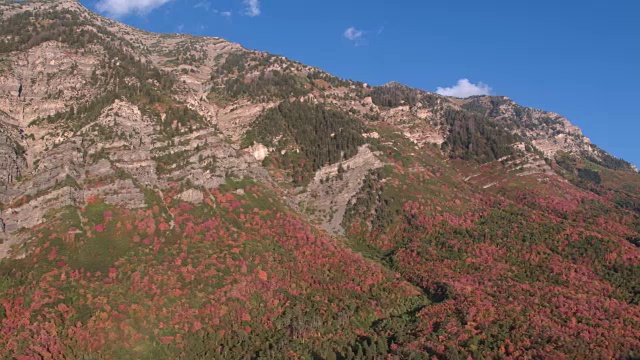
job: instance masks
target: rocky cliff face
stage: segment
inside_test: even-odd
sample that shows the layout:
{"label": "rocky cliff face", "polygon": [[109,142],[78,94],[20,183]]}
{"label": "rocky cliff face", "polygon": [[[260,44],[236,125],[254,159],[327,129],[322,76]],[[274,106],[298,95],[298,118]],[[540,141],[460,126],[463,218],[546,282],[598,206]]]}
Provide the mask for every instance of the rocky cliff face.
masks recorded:
{"label": "rocky cliff face", "polygon": [[[454,125],[447,116],[452,109],[480,115],[503,127],[551,159],[560,151],[601,160],[609,155],[591,144],[581,131],[559,115],[522,107],[503,97],[480,97],[464,100],[447,98],[393,84],[378,88],[339,80],[319,70],[267,54],[253,52],[218,38],[200,38],[184,35],[161,35],[144,32],[95,15],[72,0],[3,3],[0,8],[3,17],[0,77],[0,137],[0,180],[7,230],[9,234],[42,222],[46,213],[57,207],[76,205],[91,196],[105,197],[108,203],[131,208],[145,207],[143,191],[149,188],[161,189],[173,182],[186,182],[188,186],[211,188],[222,184],[228,176],[254,176],[263,181],[274,182],[262,163],[271,151],[262,144],[241,145],[244,134],[258,116],[284,100],[303,99],[324,103],[350,113],[368,123],[381,120],[397,128],[401,134],[420,146],[447,146]],[[344,190],[326,189],[317,182],[334,164],[319,170],[307,193],[292,195],[291,202],[307,204],[313,198],[329,220],[326,228],[340,233],[340,214],[357,189],[366,171],[380,166],[381,162],[371,153],[357,157],[358,165],[345,171],[351,180]],[[23,95],[18,99],[17,90],[22,83]],[[369,140],[380,142],[378,133]],[[343,159],[349,169],[351,159]]]}
{"label": "rocky cliff face", "polygon": [[19,179],[26,167],[26,162],[24,156],[25,148],[21,145],[24,134],[19,131],[17,127],[7,122],[0,121],[0,186],[6,191],[10,185]]}
{"label": "rocky cliff face", "polygon": [[[507,97],[484,96],[456,101],[462,108],[482,114],[502,123],[510,130],[528,140],[548,157],[553,159],[558,152],[564,152],[586,157],[590,157],[600,162],[612,156],[591,143],[590,139],[583,135],[581,129],[574,125],[566,118],[556,113],[525,107],[519,105]],[[630,170],[637,170],[633,165],[625,163],[624,167]]]}

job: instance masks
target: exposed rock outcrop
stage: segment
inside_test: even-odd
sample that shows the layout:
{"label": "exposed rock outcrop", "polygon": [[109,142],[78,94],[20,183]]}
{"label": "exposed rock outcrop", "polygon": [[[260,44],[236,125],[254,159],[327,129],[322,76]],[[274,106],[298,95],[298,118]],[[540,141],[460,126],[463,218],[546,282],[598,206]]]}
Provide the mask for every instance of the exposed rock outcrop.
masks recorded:
{"label": "exposed rock outcrop", "polygon": [[302,209],[313,208],[318,215],[314,215],[321,223],[322,228],[330,233],[340,235],[344,233],[342,223],[348,203],[360,190],[363,181],[369,171],[379,168],[384,165],[370,149],[367,145],[360,147],[357,155],[345,161],[323,167],[316,172],[313,180],[308,186],[307,191],[296,198]]}

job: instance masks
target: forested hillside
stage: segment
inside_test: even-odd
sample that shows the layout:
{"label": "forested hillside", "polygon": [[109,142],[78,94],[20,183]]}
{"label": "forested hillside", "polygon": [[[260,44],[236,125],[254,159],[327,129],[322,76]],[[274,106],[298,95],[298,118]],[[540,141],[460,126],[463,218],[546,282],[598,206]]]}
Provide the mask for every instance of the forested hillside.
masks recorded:
{"label": "forested hillside", "polygon": [[249,50],[220,38],[148,33],[98,16],[72,0],[0,1],[0,358],[15,359],[541,359],[640,359],[640,176],[632,165],[596,146],[563,116],[519,105],[504,96],[479,96],[462,99],[442,96],[394,83],[378,86],[343,79],[283,57]]}

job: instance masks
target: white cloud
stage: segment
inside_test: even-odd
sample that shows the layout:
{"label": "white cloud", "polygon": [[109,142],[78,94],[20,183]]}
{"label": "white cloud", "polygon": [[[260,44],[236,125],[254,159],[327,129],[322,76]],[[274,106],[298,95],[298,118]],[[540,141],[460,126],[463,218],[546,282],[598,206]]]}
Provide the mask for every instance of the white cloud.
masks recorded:
{"label": "white cloud", "polygon": [[472,84],[468,79],[464,78],[459,80],[455,86],[444,88],[438,87],[436,91],[439,95],[450,96],[464,98],[477,95],[489,95],[492,93],[492,89],[488,85],[481,82],[477,84]]}
{"label": "white cloud", "polygon": [[206,10],[204,11],[209,11],[211,6],[211,2],[207,1],[201,1],[194,5],[194,8],[202,8]]}
{"label": "white cloud", "polygon": [[356,41],[360,40],[364,36],[364,32],[363,30],[359,30],[352,26],[353,27],[350,27],[344,31],[343,36],[347,39],[351,41]]}
{"label": "white cloud", "polygon": [[141,14],[145,14],[167,3],[172,0],[99,0],[96,7],[99,12],[102,12],[114,17],[122,17],[134,13]]}
{"label": "white cloud", "polygon": [[251,17],[255,17],[260,15],[261,13],[260,4],[260,0],[243,0],[243,2],[246,6],[246,8],[244,14]]}
{"label": "white cloud", "polygon": [[224,11],[211,7],[211,1],[203,0],[192,6],[197,9],[204,9],[204,11],[208,11],[216,15],[219,15],[227,18],[232,16],[232,12],[230,11]]}

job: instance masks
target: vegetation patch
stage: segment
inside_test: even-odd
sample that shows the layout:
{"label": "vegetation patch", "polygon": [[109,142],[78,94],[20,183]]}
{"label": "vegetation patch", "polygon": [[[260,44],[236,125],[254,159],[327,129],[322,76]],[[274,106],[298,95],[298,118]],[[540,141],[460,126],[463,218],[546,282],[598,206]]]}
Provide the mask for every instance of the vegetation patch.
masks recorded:
{"label": "vegetation patch", "polygon": [[345,160],[357,154],[359,146],[364,144],[365,140],[362,135],[366,130],[365,126],[358,120],[338,110],[328,108],[324,105],[297,101],[292,102],[286,101],[277,107],[267,111],[258,118],[251,129],[247,132],[243,141],[243,146],[248,147],[255,143],[260,143],[276,149],[272,159],[281,167],[290,171],[296,184],[303,184],[309,181],[315,171],[326,165]]}

